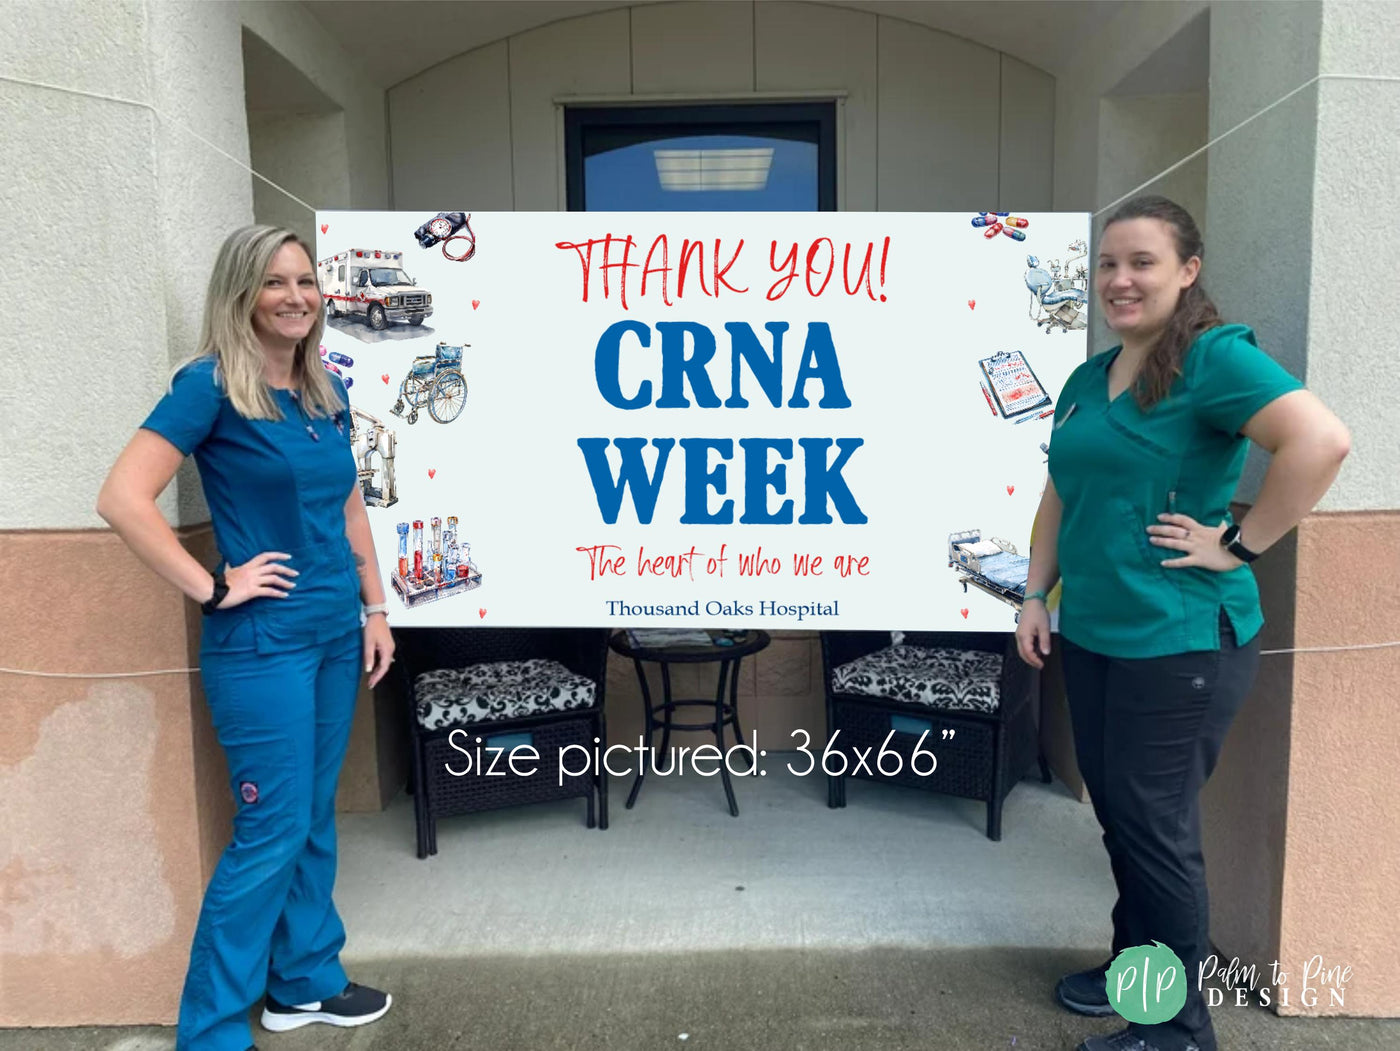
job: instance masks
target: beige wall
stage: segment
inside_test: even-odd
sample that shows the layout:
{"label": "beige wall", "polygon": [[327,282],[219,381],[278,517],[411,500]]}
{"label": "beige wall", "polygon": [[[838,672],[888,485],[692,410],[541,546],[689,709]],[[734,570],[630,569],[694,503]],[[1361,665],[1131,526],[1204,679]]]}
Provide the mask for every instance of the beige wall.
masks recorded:
{"label": "beige wall", "polygon": [[890,17],[837,7],[772,0],[760,4],[668,3],[608,11],[555,22],[467,52],[390,88],[388,95],[395,208],[563,209],[562,105],[572,100],[824,97],[839,101],[838,196],[842,210],[977,209],[994,197],[1011,207],[1049,207],[1057,86],[1042,70],[971,41]]}
{"label": "beige wall", "polygon": [[[1121,5],[1086,38],[1072,72],[1057,83],[1044,72],[969,40],[866,11],[798,3],[648,5],[555,22],[463,54],[383,92],[297,3],[89,2],[0,4],[0,64],[9,75],[84,88],[137,104],[0,81],[0,127],[27,176],[9,189],[0,232],[40,286],[65,289],[78,305],[59,327],[42,314],[18,313],[0,338],[0,417],[6,421],[8,489],[0,508],[0,582],[12,596],[44,586],[45,603],[0,612],[6,664],[74,673],[190,666],[198,615],[98,527],[92,506],[101,477],[195,337],[209,260],[225,230],[288,206],[256,190],[236,161],[254,159],[310,203],[358,207],[528,209],[562,207],[560,101],[665,94],[729,98],[828,95],[840,101],[839,191],[844,209],[969,208],[990,204],[1087,210],[1165,143],[1129,134],[1144,105],[1111,98],[1114,87],[1206,9],[1211,15],[1210,132],[1220,132],[1318,71],[1395,73],[1400,6],[1382,3],[1154,3]],[[12,828],[0,866],[5,928],[0,1024],[171,1021],[201,888],[226,835],[229,806],[222,764],[192,676],[111,680],[0,678],[0,707],[17,713],[0,748],[0,774]],[[1394,342],[1386,312],[1355,310],[1355,289],[1374,287],[1374,251],[1397,221],[1374,203],[1395,197],[1398,139],[1374,131],[1400,126],[1393,85],[1330,81],[1288,103],[1211,155],[1206,193],[1213,287],[1227,312],[1256,324],[1266,345],[1339,410],[1357,435],[1356,451],[1323,508],[1259,564],[1271,647],[1377,641],[1395,618],[1396,590],[1354,568],[1357,550],[1400,563],[1400,427],[1365,350]],[[1396,649],[1269,657],[1205,800],[1216,939],[1226,954],[1295,964],[1314,953],[1354,969],[1346,1013],[1400,1014],[1394,982],[1396,831],[1395,721],[1375,706],[1400,692]],[[810,637],[790,632],[745,668],[740,711],[764,739],[821,725],[820,657]],[[347,158],[342,172],[306,165],[286,116],[247,116],[241,40],[252,31],[330,101],[317,136]],[[401,784],[403,722],[391,691],[361,698],[340,804],[372,810]],[[610,737],[634,738],[641,714],[630,665],[610,665]],[[172,523],[200,523],[207,513],[190,471],[160,504]],[[33,362],[79,362],[91,385],[78,394]],[[1072,780],[1062,712],[1052,707],[1044,735]],[[54,232],[60,216],[84,218],[82,247]],[[1363,211],[1376,227],[1359,243],[1349,219]],[[208,531],[194,528],[185,542],[208,558]],[[1179,112],[1155,115],[1189,140]],[[223,157],[179,127],[184,125],[235,158]]]}
{"label": "beige wall", "polygon": [[[192,667],[199,612],[135,560],[92,510],[100,480],[165,386],[172,365],[194,349],[210,261],[223,235],[253,218],[249,152],[241,38],[246,25],[313,79],[342,115],[350,205],[382,208],[387,202],[382,89],[353,76],[350,63],[299,4],[90,2],[0,4],[0,67],[10,76],[92,92],[100,97],[0,81],[0,117],[7,159],[23,165],[23,178],[9,179],[0,235],[38,288],[63,290],[64,311],[17,311],[0,337],[0,409],[7,453],[5,498],[0,501],[0,582],[9,594],[41,597],[0,610],[0,665],[78,675]],[[194,675],[179,673],[111,679],[0,676],[0,707],[8,717],[0,758],[6,825],[0,845],[0,1025],[172,1022],[203,886],[226,839],[231,805],[223,765]],[[159,503],[171,524],[198,523],[207,516],[194,473],[186,469]],[[208,529],[186,530],[185,542],[207,565],[213,558]],[[288,188],[314,201],[318,186],[299,186],[293,164]]]}
{"label": "beige wall", "polygon": [[[207,869],[198,863],[202,827],[200,770],[211,770],[216,757],[200,739],[197,677],[179,672],[139,678],[53,679],[4,677],[6,728],[0,760],[0,788],[6,801],[6,837],[0,845],[0,897],[4,910],[4,980],[0,985],[0,1025],[70,1024],[79,1019],[117,1023],[172,1018]],[[5,639],[6,664],[72,674],[190,667],[187,603],[167,588],[152,586],[152,577],[110,533],[36,532],[4,535],[0,544],[0,585],[9,594],[31,594],[35,579],[46,579],[50,590],[42,612],[12,603],[0,612],[0,637]],[[123,597],[120,606],[92,601],[94,579]]]}
{"label": "beige wall", "polygon": [[[1333,1006],[1324,994],[1314,1011],[1301,1004],[1283,1013],[1395,1016],[1400,1013],[1396,946],[1400,944],[1400,896],[1395,875],[1400,868],[1400,810],[1394,805],[1399,791],[1400,721],[1395,718],[1395,699],[1400,696],[1400,650],[1394,647],[1333,653],[1301,653],[1292,658],[1293,682],[1288,758],[1287,807],[1278,956],[1300,981],[1303,961],[1320,954],[1327,964],[1354,968],[1343,1007]],[[1319,514],[1306,520],[1298,530],[1295,646],[1302,648],[1394,642],[1400,620],[1400,592],[1392,575],[1375,569],[1400,565],[1400,511]],[[1364,552],[1366,558],[1345,558],[1341,552]]]}
{"label": "beige wall", "polygon": [[[1277,648],[1362,644],[1393,639],[1397,590],[1386,568],[1400,563],[1400,456],[1400,424],[1378,402],[1384,395],[1363,374],[1358,346],[1378,346],[1394,337],[1382,320],[1355,313],[1355,290],[1367,262],[1334,228],[1352,206],[1397,188],[1395,138],[1365,133],[1400,119],[1395,93],[1324,83],[1301,92],[1213,148],[1207,180],[1210,287],[1226,316],[1249,321],[1264,346],[1330,404],[1353,430],[1353,451],[1317,513],[1261,564],[1260,577],[1273,621],[1266,639]],[[1400,790],[1394,756],[1395,720],[1380,714],[1379,699],[1400,691],[1400,649],[1266,656],[1260,681],[1223,760],[1207,831],[1213,890],[1213,933],[1223,952],[1266,966],[1276,958],[1300,982],[1302,961],[1320,953],[1328,963],[1354,966],[1341,1014],[1392,1015],[1400,1011],[1396,977],[1396,883],[1379,875],[1400,868],[1391,801]],[[1397,73],[1396,61],[1378,41],[1395,41],[1400,22],[1392,5],[1329,3],[1217,3],[1211,7],[1210,135],[1220,135],[1322,71]],[[1240,493],[1246,499],[1256,492],[1269,458],[1255,454]],[[1337,1013],[1323,996],[1314,1008],[1295,1001],[1283,1013]]]}

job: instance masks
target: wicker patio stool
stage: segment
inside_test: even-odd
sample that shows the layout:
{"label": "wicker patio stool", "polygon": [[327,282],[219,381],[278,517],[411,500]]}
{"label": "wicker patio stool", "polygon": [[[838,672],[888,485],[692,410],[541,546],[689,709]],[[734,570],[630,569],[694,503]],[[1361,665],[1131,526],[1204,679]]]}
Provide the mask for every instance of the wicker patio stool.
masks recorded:
{"label": "wicker patio stool", "polygon": [[[418,857],[437,853],[436,826],[439,818],[516,805],[581,797],[586,801],[586,827],[597,827],[607,829],[607,785],[591,762],[584,774],[560,777],[560,754],[569,745],[579,745],[592,757],[596,740],[606,740],[603,710],[607,632],[599,629],[396,629],[397,659],[408,702]],[[535,753],[513,751],[528,744]]]}
{"label": "wicker patio stool", "polygon": [[[1039,746],[1036,710],[1039,700],[1039,674],[1018,658],[1013,634],[910,632],[895,646],[888,632],[821,632],[828,738],[836,737],[832,749],[847,758],[847,773],[828,776],[828,805],[834,809],[846,806],[845,777],[859,776],[982,801],[987,804],[986,837],[1000,839],[1004,798],[1036,760],[1043,780],[1049,783],[1049,770]],[[898,771],[881,772],[875,760],[883,746],[901,756]],[[923,750],[936,756],[936,768],[928,772],[929,758],[919,757],[920,774],[913,769],[914,752],[923,738]]]}

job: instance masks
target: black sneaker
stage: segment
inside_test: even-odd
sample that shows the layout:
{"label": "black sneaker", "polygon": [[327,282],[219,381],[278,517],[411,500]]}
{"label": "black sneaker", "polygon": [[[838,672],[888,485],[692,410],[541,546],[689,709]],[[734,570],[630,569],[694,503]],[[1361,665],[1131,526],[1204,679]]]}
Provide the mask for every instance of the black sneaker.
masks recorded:
{"label": "black sneaker", "polygon": [[1107,961],[1098,967],[1061,977],[1055,989],[1055,999],[1065,1008],[1079,1014],[1094,1017],[1100,1017],[1115,1014],[1107,993],[1107,972],[1111,961]]}
{"label": "black sneaker", "polygon": [[324,1023],[339,1027],[353,1027],[373,1022],[388,1012],[393,1000],[389,994],[351,982],[335,997],[320,1001],[297,1005],[283,1005],[268,994],[261,1018],[263,1028],[275,1032],[283,1032],[314,1023]]}
{"label": "black sneaker", "polygon": [[[1163,1051],[1157,1044],[1150,1042],[1133,1032],[1131,1028],[1126,1028],[1110,1035],[1089,1037],[1078,1045],[1076,1051]],[[1180,1051],[1201,1051],[1196,1043],[1188,1042]]]}

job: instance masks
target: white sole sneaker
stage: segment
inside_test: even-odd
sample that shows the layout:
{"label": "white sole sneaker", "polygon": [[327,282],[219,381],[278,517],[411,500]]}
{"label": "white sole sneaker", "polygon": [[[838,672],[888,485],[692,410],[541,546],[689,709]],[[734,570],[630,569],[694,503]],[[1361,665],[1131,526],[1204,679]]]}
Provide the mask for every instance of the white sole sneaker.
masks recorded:
{"label": "white sole sneaker", "polygon": [[369,1014],[350,1016],[316,1010],[297,1010],[293,1013],[274,1012],[264,1007],[260,1020],[261,1027],[272,1032],[285,1032],[313,1024],[320,1023],[344,1028],[361,1026],[376,1021],[385,1015],[392,1005],[392,994],[386,994],[386,1001],[382,1008]]}

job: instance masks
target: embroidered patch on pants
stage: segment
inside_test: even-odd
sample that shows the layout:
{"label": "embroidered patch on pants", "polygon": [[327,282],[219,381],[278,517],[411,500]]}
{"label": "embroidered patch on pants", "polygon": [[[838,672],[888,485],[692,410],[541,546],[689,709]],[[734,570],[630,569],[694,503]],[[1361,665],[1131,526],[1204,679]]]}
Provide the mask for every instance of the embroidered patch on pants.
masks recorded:
{"label": "embroidered patch on pants", "polygon": [[254,804],[258,802],[259,796],[258,787],[256,783],[249,781],[240,782],[239,792],[242,799],[245,804]]}

